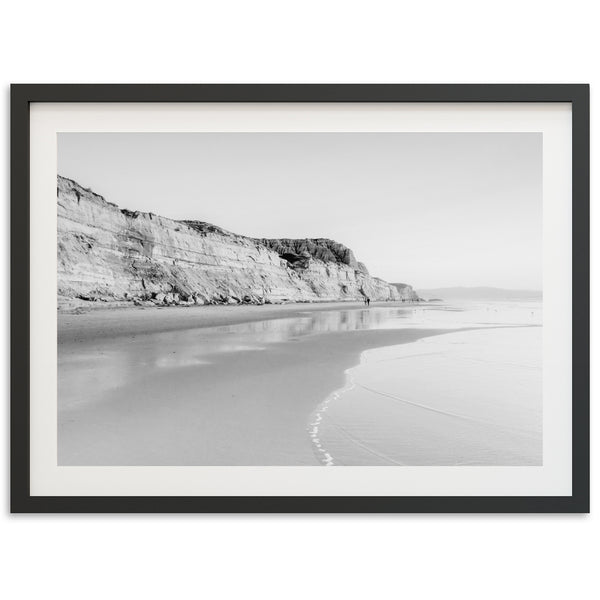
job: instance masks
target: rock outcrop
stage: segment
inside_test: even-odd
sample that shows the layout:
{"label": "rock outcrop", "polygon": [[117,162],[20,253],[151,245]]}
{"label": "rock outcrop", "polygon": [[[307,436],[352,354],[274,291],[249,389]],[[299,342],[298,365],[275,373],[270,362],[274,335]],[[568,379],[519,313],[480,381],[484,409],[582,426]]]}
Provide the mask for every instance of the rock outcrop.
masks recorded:
{"label": "rock outcrop", "polygon": [[399,287],[369,275],[366,267],[357,261],[350,249],[332,240],[322,239],[293,240],[255,239],[235,234],[208,223],[197,221],[176,221],[152,214],[122,209],[69,179],[58,176],[57,189],[58,215],[58,286],[59,302],[75,298],[93,301],[131,301],[137,304],[201,304],[276,303],[288,301],[326,301],[357,300],[367,296],[374,300],[410,299],[414,293],[410,286]]}
{"label": "rock outcrop", "polygon": [[348,265],[354,269],[369,274],[365,266],[357,261],[352,251],[345,246],[332,240],[323,238],[311,239],[267,239],[263,238],[256,241],[258,241],[276,252],[293,266],[299,257],[316,259],[328,263],[338,263]]}
{"label": "rock outcrop", "polygon": [[405,300],[414,301],[422,301],[417,292],[413,288],[412,286],[404,283],[391,283],[390,285],[394,286],[397,290],[400,295],[401,299]]}

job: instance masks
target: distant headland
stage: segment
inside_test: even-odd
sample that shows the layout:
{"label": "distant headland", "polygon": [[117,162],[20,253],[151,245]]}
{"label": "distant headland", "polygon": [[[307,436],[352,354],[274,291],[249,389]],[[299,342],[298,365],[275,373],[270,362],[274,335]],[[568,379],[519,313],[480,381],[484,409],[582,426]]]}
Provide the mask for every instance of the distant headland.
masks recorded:
{"label": "distant headland", "polygon": [[523,300],[540,301],[543,295],[541,290],[507,289],[492,287],[447,287],[445,288],[422,289],[418,290],[418,295],[427,300],[445,301],[468,300],[494,301],[511,300]]}

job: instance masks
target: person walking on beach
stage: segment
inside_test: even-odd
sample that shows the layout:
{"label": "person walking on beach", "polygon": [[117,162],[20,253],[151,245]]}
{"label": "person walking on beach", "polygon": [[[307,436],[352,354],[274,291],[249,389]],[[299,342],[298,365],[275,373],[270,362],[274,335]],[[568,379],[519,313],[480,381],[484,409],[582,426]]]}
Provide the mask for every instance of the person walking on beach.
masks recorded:
{"label": "person walking on beach", "polygon": [[366,297],[366,305],[369,306],[370,306],[370,298],[368,297]]}

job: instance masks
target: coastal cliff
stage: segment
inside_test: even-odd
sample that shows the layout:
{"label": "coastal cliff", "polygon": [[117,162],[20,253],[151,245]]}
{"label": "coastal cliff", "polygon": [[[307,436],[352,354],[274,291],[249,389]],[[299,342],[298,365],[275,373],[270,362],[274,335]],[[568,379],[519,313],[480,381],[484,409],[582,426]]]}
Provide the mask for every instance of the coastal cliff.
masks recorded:
{"label": "coastal cliff", "polygon": [[59,307],[73,299],[110,302],[130,301],[136,304],[218,304],[302,302],[359,300],[367,296],[373,300],[415,300],[419,298],[410,285],[390,284],[369,274],[365,266],[358,262],[349,248],[329,239],[256,239],[234,234],[214,225],[198,221],[176,221],[152,214],[123,209],[69,179],[57,176],[58,229],[58,287]]}

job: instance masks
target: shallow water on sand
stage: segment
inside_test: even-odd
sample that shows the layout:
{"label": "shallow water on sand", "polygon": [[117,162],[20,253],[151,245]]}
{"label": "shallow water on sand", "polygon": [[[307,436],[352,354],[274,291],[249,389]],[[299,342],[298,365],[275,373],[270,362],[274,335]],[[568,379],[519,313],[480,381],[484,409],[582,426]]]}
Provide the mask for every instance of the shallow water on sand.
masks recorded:
{"label": "shallow water on sand", "polygon": [[473,330],[424,338],[412,343],[364,351],[359,366],[346,370],[346,384],[331,394],[313,413],[309,429],[316,455],[326,465],[542,465],[542,321],[541,304],[532,303],[473,304],[452,308],[416,309],[410,317],[411,325],[440,327],[447,324],[477,327]]}
{"label": "shallow water on sand", "polygon": [[404,308],[382,306],[318,312],[308,311],[300,317],[282,318],[228,325],[101,339],[84,340],[80,343],[59,344],[59,409],[79,404],[86,404],[106,398],[106,390],[118,388],[136,380],[145,372],[161,370],[167,374],[180,368],[206,366],[240,353],[266,350],[277,344],[297,341],[310,335],[370,330],[420,326],[424,309],[417,309],[411,305]]}
{"label": "shallow water on sand", "polygon": [[[63,465],[188,465],[539,464],[541,455],[541,327],[514,327],[541,324],[541,304],[507,304],[503,305],[423,305],[355,307],[338,310],[308,311],[298,316],[224,326],[98,339],[83,339],[59,345],[58,462]],[[462,328],[487,328],[426,338]]]}

